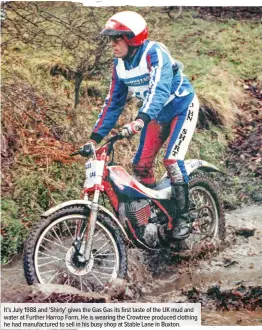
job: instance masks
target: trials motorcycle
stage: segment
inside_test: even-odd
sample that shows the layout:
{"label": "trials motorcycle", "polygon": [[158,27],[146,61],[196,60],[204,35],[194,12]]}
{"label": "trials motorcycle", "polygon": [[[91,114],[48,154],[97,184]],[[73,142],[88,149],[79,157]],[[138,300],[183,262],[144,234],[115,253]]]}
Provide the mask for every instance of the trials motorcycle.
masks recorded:
{"label": "trials motorcycle", "polygon": [[[83,193],[83,199],[67,201],[50,209],[41,215],[41,219],[32,229],[26,242],[24,250],[24,272],[28,284],[39,283],[43,284],[47,283],[69,285],[84,291],[101,291],[115,278],[124,278],[127,273],[127,248],[131,243],[146,250],[164,250],[176,245],[176,241],[171,237],[176,224],[176,204],[172,194],[170,181],[166,173],[153,189],[146,187],[129,174],[120,166],[114,164],[114,144],[123,137],[119,134],[112,137],[103,145],[97,149],[91,149],[85,156],[89,155],[88,160],[85,165],[86,177]],[[215,245],[223,240],[225,235],[225,219],[222,205],[218,195],[217,186],[207,173],[220,170],[206,161],[193,159],[185,161],[185,165],[190,178],[189,184],[190,190],[190,236],[183,241],[189,251],[207,244]],[[110,203],[101,206],[105,194]],[[81,149],[71,155],[82,154]]]}

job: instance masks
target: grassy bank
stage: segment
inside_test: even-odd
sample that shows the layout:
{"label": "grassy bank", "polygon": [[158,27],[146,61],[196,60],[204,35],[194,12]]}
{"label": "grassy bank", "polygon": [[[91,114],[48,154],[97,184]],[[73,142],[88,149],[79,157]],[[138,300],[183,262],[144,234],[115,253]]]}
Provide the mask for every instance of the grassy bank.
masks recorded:
{"label": "grassy bank", "polygon": [[[104,72],[102,78],[83,81],[80,92],[80,104],[74,109],[74,83],[61,76],[50,76],[51,64],[74,67],[74,58],[67,52],[55,48],[47,51],[43,48],[39,49],[33,44],[26,43],[18,38],[5,48],[2,61],[3,102],[2,129],[3,144],[2,153],[3,184],[2,189],[2,263],[8,262],[13,255],[22,249],[23,242],[32,223],[38,220],[41,213],[48,208],[60,202],[79,197],[84,177],[83,160],[77,159],[73,160],[67,155],[86,141],[101,109],[103,98],[106,94],[111,73],[109,69]],[[262,81],[260,53],[262,44],[261,38],[262,26],[255,21],[229,19],[224,21],[200,17],[197,10],[184,10],[178,19],[172,20],[164,13],[162,8],[130,8],[144,14],[149,25],[150,39],[160,41],[166,44],[173,56],[185,64],[185,72],[192,81],[201,102],[202,109],[209,119],[207,129],[199,127],[190,146],[187,158],[199,158],[204,159],[225,170],[225,153],[228,141],[232,138],[232,125],[237,122],[237,115],[246,99],[244,84],[247,79]],[[135,137],[131,142],[122,141],[119,145],[116,157],[126,169],[131,170],[131,158],[135,153],[139,137]],[[116,127],[119,127],[136,116],[137,109],[136,101],[132,100],[127,106]],[[164,174],[160,153],[156,166],[157,176]],[[100,91],[100,96],[93,97],[87,94],[91,86]],[[61,11],[59,7],[46,6],[48,10],[57,14]],[[83,15],[88,15],[88,8],[82,8]]]}

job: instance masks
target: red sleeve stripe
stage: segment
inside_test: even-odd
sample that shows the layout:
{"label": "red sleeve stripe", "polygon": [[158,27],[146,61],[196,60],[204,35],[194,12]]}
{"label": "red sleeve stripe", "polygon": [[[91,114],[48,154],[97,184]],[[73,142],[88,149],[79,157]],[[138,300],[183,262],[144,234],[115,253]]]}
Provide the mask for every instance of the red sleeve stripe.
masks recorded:
{"label": "red sleeve stripe", "polygon": [[147,66],[150,72],[152,64],[151,63],[151,59],[149,54],[148,53],[146,57],[147,65]]}

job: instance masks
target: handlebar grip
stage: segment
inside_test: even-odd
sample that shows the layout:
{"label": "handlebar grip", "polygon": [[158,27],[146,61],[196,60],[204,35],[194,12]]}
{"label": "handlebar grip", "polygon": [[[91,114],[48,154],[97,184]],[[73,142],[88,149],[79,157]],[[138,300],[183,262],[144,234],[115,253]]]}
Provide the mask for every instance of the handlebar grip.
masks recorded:
{"label": "handlebar grip", "polygon": [[77,155],[81,154],[79,153],[81,152],[77,151],[70,154],[71,157]]}

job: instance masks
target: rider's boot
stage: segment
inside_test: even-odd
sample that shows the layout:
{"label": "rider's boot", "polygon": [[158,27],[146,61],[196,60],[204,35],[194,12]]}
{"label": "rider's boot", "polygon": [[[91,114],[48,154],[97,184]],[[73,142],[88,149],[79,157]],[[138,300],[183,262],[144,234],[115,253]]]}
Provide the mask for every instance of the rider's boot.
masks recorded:
{"label": "rider's boot", "polygon": [[189,236],[190,228],[188,221],[189,221],[189,188],[188,183],[180,182],[174,182],[176,183],[171,183],[173,196],[175,200],[177,209],[177,217],[174,232],[173,230],[172,236],[174,239],[181,240],[185,239]]}

